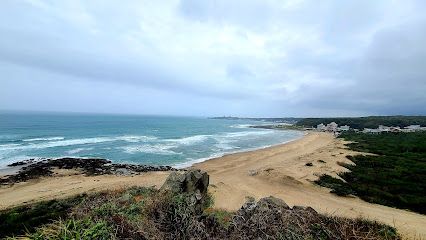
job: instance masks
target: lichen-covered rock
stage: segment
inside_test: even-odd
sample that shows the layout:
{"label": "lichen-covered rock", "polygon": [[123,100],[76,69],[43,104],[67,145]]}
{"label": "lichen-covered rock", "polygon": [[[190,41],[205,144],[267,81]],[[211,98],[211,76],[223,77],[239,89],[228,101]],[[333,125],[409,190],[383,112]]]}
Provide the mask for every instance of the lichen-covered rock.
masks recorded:
{"label": "lichen-covered rock", "polygon": [[197,169],[191,170],[185,172],[172,172],[166,180],[160,190],[165,190],[170,191],[176,193],[190,193],[188,194],[197,193],[203,195],[207,194],[207,190],[209,183],[209,176],[206,172]]}
{"label": "lichen-covered rock", "polygon": [[271,196],[260,199],[259,202],[258,200],[257,207],[261,210],[275,210],[281,212],[283,212],[283,210],[287,210],[290,209],[288,205],[281,199]]}
{"label": "lichen-covered rock", "polygon": [[193,169],[186,172],[172,172],[166,180],[160,190],[163,191],[168,191],[177,194],[185,194],[189,196],[191,205],[195,208],[196,211],[202,211],[206,207],[208,199],[207,193],[209,182],[209,175],[205,172],[197,169]]}

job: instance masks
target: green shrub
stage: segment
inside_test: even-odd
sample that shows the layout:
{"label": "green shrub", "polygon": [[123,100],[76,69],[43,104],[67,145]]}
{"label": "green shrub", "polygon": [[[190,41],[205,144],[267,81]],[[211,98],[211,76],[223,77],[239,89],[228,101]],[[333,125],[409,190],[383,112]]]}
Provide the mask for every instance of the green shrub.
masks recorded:
{"label": "green shrub", "polygon": [[8,235],[15,234],[23,234],[27,230],[31,230],[40,225],[50,222],[66,215],[70,208],[82,201],[84,199],[84,195],[80,196],[74,197],[67,199],[60,199],[56,200],[44,201],[38,203],[21,206],[14,208],[6,210],[0,212],[0,238]]}
{"label": "green shrub", "polygon": [[99,240],[108,239],[115,239],[114,233],[114,229],[108,226],[107,222],[102,220],[94,221],[88,218],[84,219],[78,219],[58,220],[52,223],[46,225],[36,230],[36,232],[28,235],[28,239],[41,240],[53,240],[59,239],[63,240],[74,239],[88,239],[86,240],[95,239]]}
{"label": "green shrub", "polygon": [[333,193],[341,195],[355,194],[365,201],[405,209],[409,209],[424,214],[426,213],[426,197],[424,193],[426,192],[426,132],[416,132],[414,133],[384,133],[376,135],[372,134],[354,133],[345,133],[340,136],[348,141],[353,142],[348,145],[352,150],[372,153],[376,155],[365,155],[347,156],[355,165],[341,163],[340,165],[350,170],[350,172],[345,172],[338,175],[347,182],[327,176],[322,176],[315,183],[325,187],[331,188]]}

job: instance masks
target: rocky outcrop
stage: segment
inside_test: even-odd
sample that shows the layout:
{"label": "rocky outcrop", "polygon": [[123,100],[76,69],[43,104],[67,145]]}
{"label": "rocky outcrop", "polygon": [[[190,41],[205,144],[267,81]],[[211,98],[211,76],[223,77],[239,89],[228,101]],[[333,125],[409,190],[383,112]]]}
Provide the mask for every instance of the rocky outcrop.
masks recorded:
{"label": "rocky outcrop", "polygon": [[164,171],[177,170],[169,166],[153,166],[129,164],[115,164],[110,161],[105,159],[92,158],[60,158],[56,159],[44,159],[40,161],[35,161],[32,159],[10,164],[10,166],[23,166],[17,174],[11,175],[0,179],[0,184],[7,184],[25,181],[45,176],[52,176],[54,168],[65,169],[77,169],[87,175],[100,175],[105,174],[128,175],[138,174],[151,171]]}
{"label": "rocky outcrop", "polygon": [[209,175],[205,172],[197,169],[193,169],[186,172],[172,172],[166,180],[160,190],[165,191],[171,192],[177,194],[183,194],[187,195],[190,199],[190,204],[194,207],[196,212],[200,212],[206,207],[208,199],[207,192],[208,187],[209,183]]}

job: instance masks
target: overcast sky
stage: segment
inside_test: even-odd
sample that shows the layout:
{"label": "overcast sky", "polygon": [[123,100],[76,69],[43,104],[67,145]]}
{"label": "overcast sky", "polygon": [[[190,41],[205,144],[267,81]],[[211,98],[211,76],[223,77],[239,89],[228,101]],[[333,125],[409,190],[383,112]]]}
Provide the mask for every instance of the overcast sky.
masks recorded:
{"label": "overcast sky", "polygon": [[180,0],[162,1],[50,0],[1,0],[0,8],[0,109],[116,113],[212,116],[218,115],[249,116],[344,116],[410,114],[426,114],[426,1],[392,0],[359,1],[247,0]]}

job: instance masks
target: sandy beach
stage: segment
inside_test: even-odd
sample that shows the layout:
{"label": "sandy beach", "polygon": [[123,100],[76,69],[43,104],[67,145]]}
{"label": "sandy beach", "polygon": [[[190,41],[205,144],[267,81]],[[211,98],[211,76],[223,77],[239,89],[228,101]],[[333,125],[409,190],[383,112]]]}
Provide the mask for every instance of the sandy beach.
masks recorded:
{"label": "sandy beach", "polygon": [[[339,166],[336,162],[350,162],[345,156],[359,153],[348,150],[341,139],[334,138],[331,134],[323,133],[310,133],[302,138],[289,143],[254,151],[233,154],[196,164],[192,167],[207,171],[210,176],[210,191],[214,194],[216,207],[231,210],[239,209],[248,196],[258,199],[263,197],[272,195],[281,198],[290,205],[312,206],[318,212],[348,217],[362,217],[382,222],[396,227],[405,238],[411,239],[421,237],[426,239],[426,216],[411,212],[365,202],[357,198],[339,197],[329,193],[328,189],[317,186],[311,183],[320,175],[325,173],[336,176],[338,172],[346,170]],[[54,177],[48,177],[8,186],[0,186],[0,209],[36,201],[68,196],[80,193],[133,186],[160,186],[168,176],[169,172],[152,172],[134,176],[116,176],[108,175],[85,177],[77,171],[68,171],[57,171]],[[314,166],[305,166],[310,162]]]}

